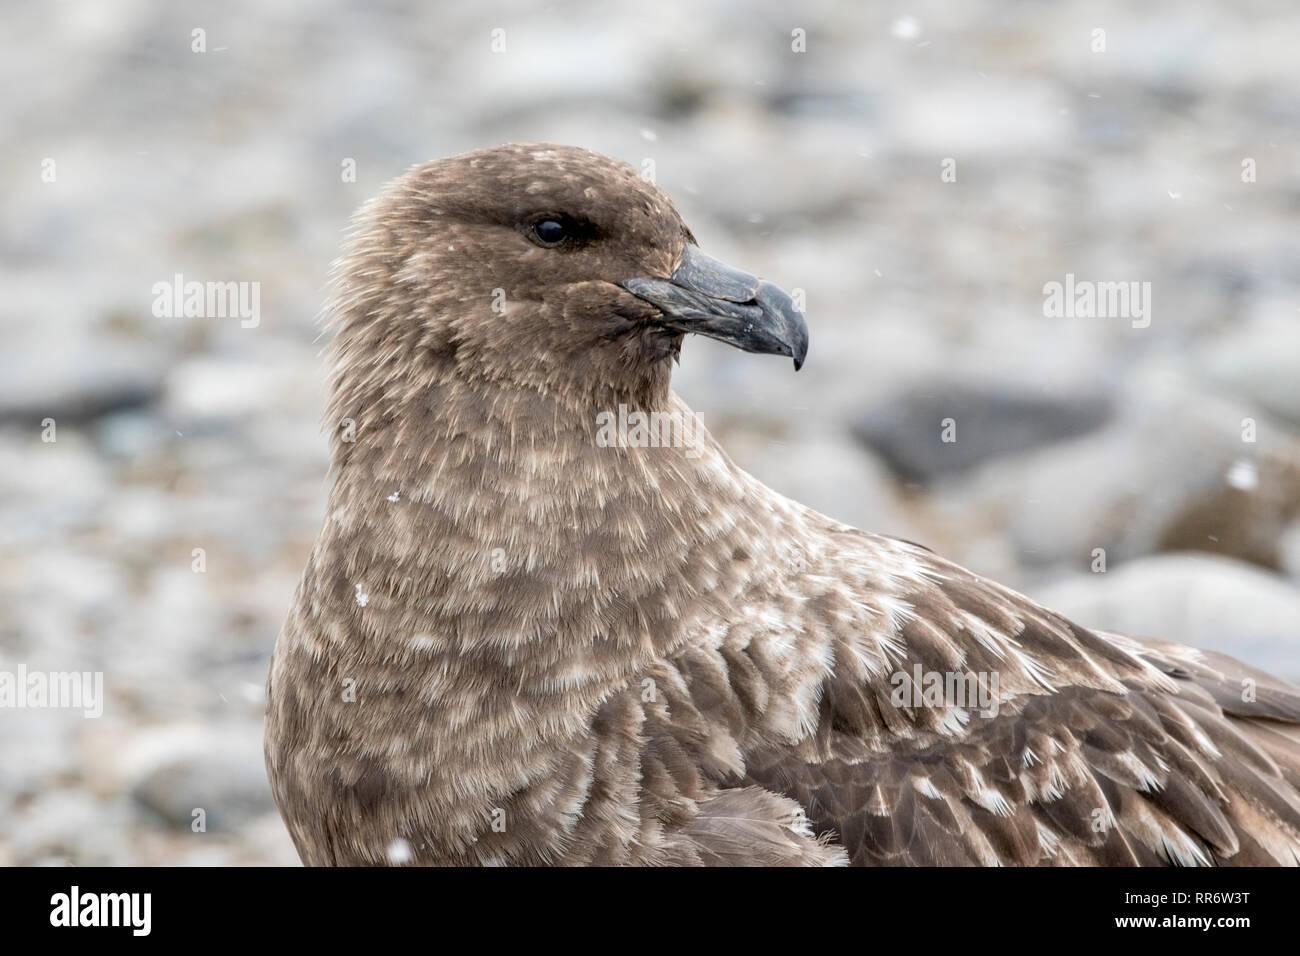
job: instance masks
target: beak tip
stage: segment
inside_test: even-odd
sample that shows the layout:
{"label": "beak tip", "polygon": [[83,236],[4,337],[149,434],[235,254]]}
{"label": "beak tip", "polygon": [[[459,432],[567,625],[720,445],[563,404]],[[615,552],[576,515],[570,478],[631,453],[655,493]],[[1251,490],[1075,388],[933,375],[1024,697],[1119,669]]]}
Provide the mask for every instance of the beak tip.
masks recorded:
{"label": "beak tip", "polygon": [[808,334],[806,322],[801,311],[797,316],[797,321],[793,323],[795,327],[793,331],[791,355],[796,373],[801,370],[805,362],[808,350]]}

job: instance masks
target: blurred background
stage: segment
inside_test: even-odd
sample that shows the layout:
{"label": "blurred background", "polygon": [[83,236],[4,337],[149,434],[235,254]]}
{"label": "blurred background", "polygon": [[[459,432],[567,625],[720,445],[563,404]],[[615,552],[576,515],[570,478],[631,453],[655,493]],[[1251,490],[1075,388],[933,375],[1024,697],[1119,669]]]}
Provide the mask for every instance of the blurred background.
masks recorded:
{"label": "blurred background", "polygon": [[[413,163],[507,140],[585,145],[653,171],[709,253],[805,293],[812,345],[805,370],[701,340],[687,341],[676,385],[741,465],[774,487],[845,522],[917,540],[1091,624],[1218,648],[1294,679],[1300,675],[1300,104],[1296,67],[1300,8],[1286,0],[1146,2],[810,2],[729,2],[485,3],[5,2],[0,69],[0,667],[104,672],[104,713],[0,709],[0,864],[236,864],[297,862],[265,785],[260,743],[264,681],[271,648],[324,511],[327,463],[318,318],[327,270],[353,209]],[[156,316],[154,285],[189,280],[260,283],[260,321]],[[1149,318],[1046,316],[1044,285],[1075,280],[1150,283]],[[205,809],[206,832],[192,832],[193,809]]]}

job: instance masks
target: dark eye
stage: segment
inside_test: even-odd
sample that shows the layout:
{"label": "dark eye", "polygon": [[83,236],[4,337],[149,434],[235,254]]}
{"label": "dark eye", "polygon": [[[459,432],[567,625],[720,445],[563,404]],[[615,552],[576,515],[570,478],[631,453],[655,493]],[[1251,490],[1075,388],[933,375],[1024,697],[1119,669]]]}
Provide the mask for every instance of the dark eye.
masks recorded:
{"label": "dark eye", "polygon": [[558,246],[570,236],[570,230],[564,222],[551,218],[536,221],[531,228],[532,238],[541,245],[548,247]]}

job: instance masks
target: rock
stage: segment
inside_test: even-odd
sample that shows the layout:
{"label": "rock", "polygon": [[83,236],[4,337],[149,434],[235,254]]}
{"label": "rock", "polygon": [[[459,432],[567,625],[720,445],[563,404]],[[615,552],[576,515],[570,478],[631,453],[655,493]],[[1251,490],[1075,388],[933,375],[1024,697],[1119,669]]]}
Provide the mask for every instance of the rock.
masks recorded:
{"label": "rock", "polygon": [[129,854],[126,816],[118,805],[105,803],[83,788],[60,788],[40,792],[7,822],[11,831],[10,847],[20,865],[67,865],[78,863],[103,866],[119,863]]}
{"label": "rock", "polygon": [[235,360],[224,357],[199,357],[180,362],[167,375],[162,410],[170,418],[191,428],[207,428],[216,423],[228,424],[236,420],[264,416],[268,407],[280,408],[305,395],[315,400],[314,377],[268,348],[253,360]]}
{"label": "rock", "polygon": [[275,810],[263,762],[260,728],[255,725],[214,728],[176,726],[142,731],[132,743],[126,757],[129,790],[136,803],[152,812],[169,827],[191,830],[197,809],[204,811],[208,832],[231,832],[250,820]]}
{"label": "rock", "polygon": [[891,100],[885,123],[895,142],[920,154],[937,156],[978,155],[997,148],[1009,148],[1019,154],[1054,153],[1064,137],[1069,122],[1063,108],[1069,97],[1059,85],[1042,77],[1025,74],[1016,78],[982,73],[978,84],[965,78],[935,79],[924,84],[905,84]]}
{"label": "rock", "polygon": [[[0,776],[0,801],[28,797],[48,787],[51,780],[64,779],[77,773],[79,753],[75,744],[77,731],[86,723],[81,713],[70,709],[60,710],[10,708],[0,711],[0,751],[6,755],[5,771]],[[0,663],[0,669],[13,672],[12,658],[6,654],[4,663]],[[28,670],[46,670],[43,665],[32,663]],[[1,830],[8,820],[0,823]]]}
{"label": "rock", "polygon": [[848,435],[828,432],[794,433],[779,440],[739,428],[726,429],[720,440],[736,462],[775,490],[834,519],[858,528],[908,537],[919,534],[906,515],[889,473],[872,455],[854,445]]}
{"label": "rock", "polygon": [[1300,680],[1300,588],[1278,576],[1232,559],[1204,555],[1168,554],[1141,559],[1100,574],[1077,575],[1058,582],[1028,589],[1029,596],[1084,626],[1167,640],[1225,653],[1264,670],[1292,680]]}
{"label": "rock", "polygon": [[1278,543],[1279,569],[1294,581],[1300,584],[1300,521],[1294,521],[1281,533]]}
{"label": "rock", "polygon": [[[59,546],[64,535],[80,532],[95,522],[110,500],[113,490],[113,474],[83,435],[74,430],[56,428],[56,442],[42,442],[40,419],[0,429],[0,501],[7,506],[0,535],[9,554],[22,554],[25,564],[42,543]],[[0,580],[0,593],[6,589]]]}
{"label": "rock", "polygon": [[[1090,568],[1099,548],[1111,564],[1160,551],[1189,549],[1227,554],[1270,568],[1278,567],[1280,531],[1300,512],[1300,443],[1293,435],[1263,419],[1252,409],[1166,383],[1123,395],[1124,416],[1102,431],[1050,449],[989,463],[965,487],[946,482],[935,494],[944,507],[955,511],[992,509],[1025,564]],[[1254,442],[1242,440],[1244,420],[1254,421]]]}
{"label": "rock", "polygon": [[1262,309],[1242,326],[1235,325],[1204,343],[1193,356],[1194,366],[1210,381],[1256,403],[1268,412],[1292,424],[1300,425],[1300,321],[1294,302],[1286,300]]}
{"label": "rock", "polygon": [[1096,429],[1108,419],[1111,404],[1103,392],[1033,390],[1002,382],[981,382],[936,379],[886,396],[854,422],[854,434],[882,457],[905,480],[926,483],[944,475],[965,471],[991,459],[1060,441]]}
{"label": "rock", "polygon": [[55,419],[56,423],[71,423],[95,418],[113,411],[145,405],[154,399],[161,389],[162,366],[152,351],[140,347],[126,348],[109,344],[59,345],[55,346],[7,348],[0,353],[0,420],[25,421],[36,427],[46,417]]}

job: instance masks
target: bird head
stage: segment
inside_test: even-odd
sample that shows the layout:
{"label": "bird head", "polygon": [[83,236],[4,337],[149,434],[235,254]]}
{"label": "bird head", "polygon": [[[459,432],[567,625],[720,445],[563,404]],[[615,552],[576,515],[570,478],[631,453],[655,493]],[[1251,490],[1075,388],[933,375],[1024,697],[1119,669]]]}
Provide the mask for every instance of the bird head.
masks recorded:
{"label": "bird head", "polygon": [[703,254],[668,197],[629,165],[583,149],[545,144],[513,144],[468,153],[414,167],[359,212],[350,244],[336,267],[332,320],[335,329],[336,387],[361,397],[387,383],[389,393],[368,400],[396,401],[393,387],[414,395],[423,384],[452,377],[559,393],[599,389],[633,392],[666,388],[671,366],[687,333],[706,335],[748,351],[792,356],[797,370],[807,352],[807,326],[788,295],[777,287]]}

